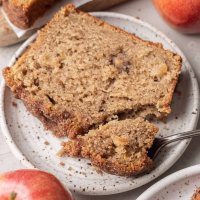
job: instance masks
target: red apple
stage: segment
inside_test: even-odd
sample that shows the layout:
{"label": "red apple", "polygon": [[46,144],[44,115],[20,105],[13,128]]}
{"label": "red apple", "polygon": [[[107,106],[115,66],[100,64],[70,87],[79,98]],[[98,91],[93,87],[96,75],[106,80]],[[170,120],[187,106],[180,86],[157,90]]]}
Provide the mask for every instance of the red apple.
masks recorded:
{"label": "red apple", "polygon": [[69,192],[64,189],[64,188],[58,180],[57,178],[52,175],[48,173],[37,170],[16,170],[18,171],[8,172],[0,175],[0,200],[72,200],[72,198]]}
{"label": "red apple", "polygon": [[200,33],[200,0],[153,0],[155,5],[159,11],[162,16],[172,25],[179,30],[185,33]]}

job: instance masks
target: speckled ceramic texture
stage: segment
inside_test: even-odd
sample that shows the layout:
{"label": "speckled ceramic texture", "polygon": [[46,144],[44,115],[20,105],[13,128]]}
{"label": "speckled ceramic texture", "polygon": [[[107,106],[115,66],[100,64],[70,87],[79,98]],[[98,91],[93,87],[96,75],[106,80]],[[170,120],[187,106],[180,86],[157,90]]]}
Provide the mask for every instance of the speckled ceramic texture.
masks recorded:
{"label": "speckled ceramic texture", "polygon": [[[2,81],[0,99],[0,119],[2,131],[14,155],[28,168],[38,168],[53,173],[61,180],[64,185],[69,187],[73,191],[84,194],[93,195],[104,195],[118,193],[134,189],[147,183],[159,176],[172,166],[182,154],[191,140],[185,140],[169,146],[163,150],[155,161],[155,168],[148,174],[144,174],[137,177],[128,178],[111,175],[104,173],[97,173],[87,160],[72,158],[59,158],[56,154],[60,147],[60,142],[67,138],[58,139],[50,132],[44,130],[42,124],[28,112],[21,101],[14,98],[9,89],[5,85]],[[160,32],[146,23],[132,17],[114,13],[101,12],[92,14],[112,24],[120,27],[145,39],[157,42],[161,42],[165,48],[169,49],[181,55],[183,59],[183,66],[180,80],[174,96],[172,108],[173,112],[169,117],[166,123],[160,122],[158,124],[160,130],[159,134],[163,136],[190,130],[195,129],[197,124],[199,109],[199,93],[196,79],[191,67],[182,53],[173,42]],[[22,45],[9,64],[12,65],[27,46],[37,37],[34,35]]]}
{"label": "speckled ceramic texture", "polygon": [[158,182],[152,186],[147,190],[140,196],[136,199],[139,200],[191,200],[191,198],[195,192],[197,188],[200,188],[200,165],[194,165],[196,166],[189,167],[172,174],[166,177]]}

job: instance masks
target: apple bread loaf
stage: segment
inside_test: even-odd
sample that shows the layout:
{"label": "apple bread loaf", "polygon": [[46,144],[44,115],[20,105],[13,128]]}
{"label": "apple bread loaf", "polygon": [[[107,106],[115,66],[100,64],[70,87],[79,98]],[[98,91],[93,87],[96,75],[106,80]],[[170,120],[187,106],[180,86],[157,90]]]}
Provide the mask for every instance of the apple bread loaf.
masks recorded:
{"label": "apple bread loaf", "polygon": [[91,130],[83,136],[78,136],[78,138],[67,142],[63,144],[63,147],[59,154],[62,156],[67,155],[75,157],[79,156],[85,158],[89,158],[92,164],[102,170],[112,174],[120,175],[125,176],[129,176],[141,173],[146,171],[150,169],[152,165],[152,161],[147,154],[148,150],[152,145],[156,134],[158,130],[154,125],[148,122],[141,118],[134,119],[129,119],[118,121],[114,120],[106,124],[101,126],[95,130]]}
{"label": "apple bread loaf", "polygon": [[157,117],[167,116],[171,112],[170,105],[181,67],[181,57],[173,52],[164,49],[162,45],[143,40],[130,33],[124,31],[86,13],[79,11],[71,4],[62,8],[55,16],[38,34],[37,38],[16,62],[13,66],[4,69],[3,74],[7,84],[11,89],[17,98],[22,99],[29,111],[39,118],[47,129],[51,130],[58,136],[67,136],[73,138],[80,134],[86,133],[92,128],[97,127],[101,124],[116,119],[121,120],[127,118],[134,118],[138,116],[142,116],[153,115]]}
{"label": "apple bread loaf", "polygon": [[46,10],[55,3],[56,3],[56,0],[2,0],[3,4],[3,8],[7,14],[11,22],[15,25],[20,28],[25,29],[29,28],[36,20],[44,14]]}

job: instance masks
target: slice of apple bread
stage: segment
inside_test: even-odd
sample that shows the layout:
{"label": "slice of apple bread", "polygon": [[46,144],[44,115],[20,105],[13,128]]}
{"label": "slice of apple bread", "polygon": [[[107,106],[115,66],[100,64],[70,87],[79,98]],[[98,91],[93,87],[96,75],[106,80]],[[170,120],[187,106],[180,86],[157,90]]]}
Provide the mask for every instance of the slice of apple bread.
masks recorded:
{"label": "slice of apple bread", "polygon": [[128,119],[120,121],[115,120],[101,126],[95,130],[90,130],[89,133],[83,136],[79,136],[77,139],[64,143],[63,147],[59,153],[62,156],[67,155],[76,157],[79,156],[85,158],[89,158],[92,164],[102,170],[112,174],[120,175],[125,176],[129,176],[141,173],[146,171],[150,169],[152,165],[152,161],[147,154],[148,150],[152,145],[156,134],[158,130],[155,126],[147,121],[141,118],[137,118],[135,119]]}
{"label": "slice of apple bread", "polygon": [[67,136],[73,138],[80,134],[86,133],[95,126],[109,121],[114,118],[122,119],[128,116],[134,117],[142,115],[144,117],[150,114],[159,117],[167,116],[171,112],[170,105],[181,67],[181,58],[176,54],[164,49],[161,44],[157,44],[143,40],[119,28],[110,25],[102,20],[80,11],[70,4],[61,9],[55,16],[38,34],[37,38],[12,66],[5,69],[3,73],[6,83],[17,97],[22,100],[30,111],[41,120],[46,128],[51,130],[58,136]]}

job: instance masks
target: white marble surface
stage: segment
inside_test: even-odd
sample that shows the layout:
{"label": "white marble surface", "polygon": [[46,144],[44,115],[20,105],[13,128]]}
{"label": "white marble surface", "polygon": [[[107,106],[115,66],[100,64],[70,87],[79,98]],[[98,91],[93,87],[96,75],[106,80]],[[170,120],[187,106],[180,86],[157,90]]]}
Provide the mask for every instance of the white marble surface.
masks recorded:
{"label": "white marble surface", "polygon": [[[200,35],[184,35],[175,31],[171,28],[165,23],[163,21],[157,13],[150,0],[133,0],[126,3],[110,10],[110,11],[122,13],[136,17],[137,17],[148,22],[163,32],[175,42],[185,54],[192,66],[195,72],[199,82],[200,82]],[[128,192],[120,194],[108,196],[100,196],[96,197],[92,196],[80,196],[76,195],[76,200],[122,200],[133,200],[137,198],[141,193],[155,182],[169,174],[186,167],[191,166],[196,164],[200,164],[200,138],[194,138],[187,149],[183,155],[174,166],[163,175],[154,181],[150,183],[135,190]],[[0,172],[22,168],[23,167],[18,161],[11,153],[2,136],[0,132]],[[0,48],[0,67],[6,66],[14,52],[18,48],[20,44],[14,46],[5,48]],[[200,121],[198,124],[198,128],[200,128]]]}

